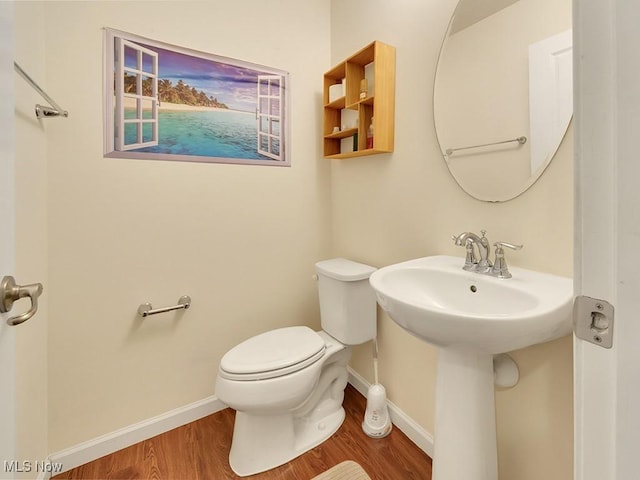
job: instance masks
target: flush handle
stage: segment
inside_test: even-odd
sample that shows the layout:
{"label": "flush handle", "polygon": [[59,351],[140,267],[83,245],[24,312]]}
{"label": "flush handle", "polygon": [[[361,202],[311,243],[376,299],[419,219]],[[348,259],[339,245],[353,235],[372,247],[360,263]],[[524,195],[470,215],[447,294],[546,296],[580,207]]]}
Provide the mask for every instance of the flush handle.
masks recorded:
{"label": "flush handle", "polygon": [[28,311],[14,317],[10,317],[7,322],[11,327],[22,323],[30,319],[37,312],[38,306],[38,298],[43,291],[43,287],[41,283],[31,284],[22,286],[16,284],[15,279],[11,276],[5,276],[0,283],[0,313],[8,313],[12,308],[14,302],[22,298],[30,298],[31,305]]}

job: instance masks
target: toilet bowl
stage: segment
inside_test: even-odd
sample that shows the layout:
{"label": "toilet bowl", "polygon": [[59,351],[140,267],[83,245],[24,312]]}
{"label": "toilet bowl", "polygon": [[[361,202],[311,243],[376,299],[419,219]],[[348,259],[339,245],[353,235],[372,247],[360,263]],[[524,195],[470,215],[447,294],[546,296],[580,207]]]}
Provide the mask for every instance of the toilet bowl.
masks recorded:
{"label": "toilet bowl", "polygon": [[[289,370],[278,376],[273,370],[239,373],[230,361],[222,362],[216,383],[216,394],[224,403],[237,411],[229,462],[235,473],[244,476],[255,474],[285,463],[323,442],[339,428],[345,418],[342,404],[344,392],[347,382],[347,366],[351,350],[324,332],[315,332],[307,327],[289,327],[268,332],[250,339],[250,346],[256,346],[262,341],[268,344],[281,338],[289,340],[292,347],[301,345],[294,343],[297,336],[303,344],[307,340],[310,347],[315,348],[313,337],[323,345],[315,354],[309,350],[311,360],[305,359],[277,370]],[[249,345],[240,344],[228,353],[236,354]],[[235,370],[231,372],[224,370],[222,364]],[[287,343],[280,342],[279,347],[286,348]],[[264,375],[268,378],[255,378]],[[322,408],[316,409],[321,402]],[[246,380],[241,379],[246,374]]]}
{"label": "toilet bowl", "polygon": [[279,466],[322,443],[339,429],[346,415],[342,406],[348,376],[347,368],[352,346],[374,339],[376,331],[376,300],[367,278],[376,268],[339,258],[316,263],[320,303],[322,330],[317,332],[306,326],[287,327],[266,332],[246,340],[227,352],[221,360],[216,383],[216,394],[220,400],[236,411],[236,415],[229,461],[231,467],[238,476],[253,475]]}

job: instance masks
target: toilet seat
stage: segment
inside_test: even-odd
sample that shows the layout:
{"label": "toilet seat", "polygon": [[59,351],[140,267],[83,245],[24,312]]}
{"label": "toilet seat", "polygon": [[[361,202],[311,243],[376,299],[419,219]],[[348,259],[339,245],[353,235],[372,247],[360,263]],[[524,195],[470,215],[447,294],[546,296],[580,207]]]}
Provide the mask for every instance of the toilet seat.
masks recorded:
{"label": "toilet seat", "polygon": [[269,331],[253,337],[241,343],[227,352],[223,357],[220,364],[220,373],[221,377],[232,380],[245,381],[252,381],[273,378],[289,374],[300,370],[314,363],[324,356],[326,346],[323,338],[313,330],[305,326],[294,326]]}

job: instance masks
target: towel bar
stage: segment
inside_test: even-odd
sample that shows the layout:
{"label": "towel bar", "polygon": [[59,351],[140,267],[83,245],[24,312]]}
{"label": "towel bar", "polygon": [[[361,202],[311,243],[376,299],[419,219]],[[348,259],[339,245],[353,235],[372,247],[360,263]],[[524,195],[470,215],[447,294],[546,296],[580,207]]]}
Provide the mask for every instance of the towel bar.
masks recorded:
{"label": "towel bar", "polygon": [[186,295],[180,297],[178,301],[178,305],[153,309],[151,303],[145,303],[140,305],[138,309],[138,314],[143,317],[148,317],[146,316],[182,309],[188,309],[191,305],[191,298]]}
{"label": "towel bar", "polygon": [[507,140],[494,142],[483,144],[462,147],[456,148],[450,148],[445,151],[446,155],[450,155],[457,151],[477,148],[498,145],[508,143],[516,142],[520,145],[526,144],[527,140],[527,136],[521,136],[514,139]]}
{"label": "towel bar", "polygon": [[60,107],[29,75],[14,61],[14,70],[26,81],[31,85],[33,89],[49,102],[52,107],[38,104],[36,104],[35,108],[36,118],[46,118],[62,116],[63,117],[68,117],[68,112]]}

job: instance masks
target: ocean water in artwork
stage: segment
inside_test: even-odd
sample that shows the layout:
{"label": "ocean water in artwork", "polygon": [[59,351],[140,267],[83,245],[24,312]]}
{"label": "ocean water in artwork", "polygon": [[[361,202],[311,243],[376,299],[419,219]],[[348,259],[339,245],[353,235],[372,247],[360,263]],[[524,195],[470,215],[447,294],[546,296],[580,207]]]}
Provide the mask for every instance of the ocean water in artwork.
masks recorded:
{"label": "ocean water in artwork", "polygon": [[[158,138],[159,142],[157,146],[136,149],[135,152],[144,152],[166,154],[257,160],[272,160],[268,157],[257,152],[257,122],[254,114],[245,112],[217,110],[165,110],[161,109],[158,114],[159,126]],[[136,143],[135,131],[125,131],[125,144]],[[135,109],[125,109],[125,118],[135,118]]]}

